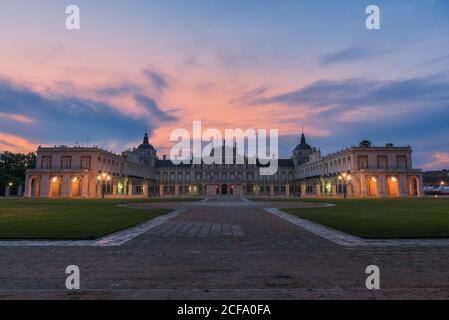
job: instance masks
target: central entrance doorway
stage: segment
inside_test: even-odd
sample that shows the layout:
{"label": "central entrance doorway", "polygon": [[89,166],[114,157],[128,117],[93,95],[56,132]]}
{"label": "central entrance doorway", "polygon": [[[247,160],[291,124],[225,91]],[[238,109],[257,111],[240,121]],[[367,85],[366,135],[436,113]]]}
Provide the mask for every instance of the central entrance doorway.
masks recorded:
{"label": "central entrance doorway", "polygon": [[206,185],[205,188],[206,190],[206,194],[210,196],[239,196],[243,194],[242,192],[243,188],[241,185],[237,185],[224,183],[219,183],[221,184],[216,184]]}
{"label": "central entrance doorway", "polygon": [[228,188],[227,184],[223,184],[221,187],[221,194],[223,195],[227,195],[228,193]]}

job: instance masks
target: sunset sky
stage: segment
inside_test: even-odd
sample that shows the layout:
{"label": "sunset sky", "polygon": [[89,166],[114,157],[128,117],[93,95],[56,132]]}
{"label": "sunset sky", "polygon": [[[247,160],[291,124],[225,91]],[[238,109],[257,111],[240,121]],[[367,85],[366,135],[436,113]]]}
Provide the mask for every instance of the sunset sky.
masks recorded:
{"label": "sunset sky", "polygon": [[[163,154],[168,152],[170,131],[176,128],[191,128],[193,120],[202,120],[205,128],[278,128],[280,135],[281,156],[287,157],[298,142],[303,126],[309,143],[328,153],[369,138],[376,146],[391,142],[397,145],[411,145],[414,150],[415,168],[438,169],[449,167],[449,0],[419,0],[373,1],[353,0],[337,1],[263,0],[143,0],[124,1],[108,0],[42,0],[36,1],[0,0],[0,151],[28,152],[40,145],[90,143],[118,152],[140,143],[146,125],[151,143]],[[65,28],[65,7],[74,3],[81,8],[81,31],[70,31]],[[365,25],[365,7],[374,3],[381,8],[381,30],[366,30]]]}

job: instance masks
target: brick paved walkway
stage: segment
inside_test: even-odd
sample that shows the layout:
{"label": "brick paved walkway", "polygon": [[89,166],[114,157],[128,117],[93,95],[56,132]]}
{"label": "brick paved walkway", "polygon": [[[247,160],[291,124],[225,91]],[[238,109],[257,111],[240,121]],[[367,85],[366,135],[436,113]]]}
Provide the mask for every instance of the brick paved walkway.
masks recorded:
{"label": "brick paved walkway", "polygon": [[[449,298],[449,249],[442,247],[417,248],[409,247],[341,247],[263,210],[263,207],[281,207],[278,203],[267,204],[231,199],[212,199],[201,204],[169,204],[174,208],[186,208],[182,214],[118,247],[4,247],[0,249],[0,299],[27,298],[64,298],[71,299],[86,298],[156,298],[206,299],[210,298],[239,299],[309,299],[330,298],[334,299],[357,298]],[[65,291],[65,267],[73,263],[81,268],[81,292],[75,293]],[[365,267],[371,264],[379,265],[381,272],[381,290],[376,292],[365,290]]]}

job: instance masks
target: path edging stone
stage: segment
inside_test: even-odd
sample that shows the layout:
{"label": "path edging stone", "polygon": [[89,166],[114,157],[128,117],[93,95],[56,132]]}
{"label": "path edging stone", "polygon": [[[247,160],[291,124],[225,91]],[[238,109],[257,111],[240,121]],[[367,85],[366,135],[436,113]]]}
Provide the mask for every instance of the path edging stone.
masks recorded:
{"label": "path edging stone", "polygon": [[143,222],[133,227],[123,230],[114,233],[95,240],[0,240],[0,247],[27,247],[31,246],[36,247],[78,247],[82,246],[103,247],[119,246],[141,235],[146,232],[155,228],[163,224],[176,217],[186,210],[184,209],[178,209],[168,213]]}
{"label": "path edging stone", "polygon": [[340,246],[397,246],[420,247],[449,246],[449,239],[387,239],[364,239],[311,221],[296,216],[275,208],[264,208],[264,210],[280,218],[312,233],[328,240]]}

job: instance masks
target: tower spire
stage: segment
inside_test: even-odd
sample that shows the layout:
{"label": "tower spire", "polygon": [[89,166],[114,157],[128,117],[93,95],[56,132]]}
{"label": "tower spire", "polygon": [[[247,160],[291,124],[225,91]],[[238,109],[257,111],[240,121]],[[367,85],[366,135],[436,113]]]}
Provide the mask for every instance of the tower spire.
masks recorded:
{"label": "tower spire", "polygon": [[302,128],[302,132],[300,142],[302,144],[306,144],[306,141],[304,133],[304,128]]}
{"label": "tower spire", "polygon": [[148,128],[149,127],[145,126],[145,132],[143,140],[143,144],[149,144],[148,132]]}

